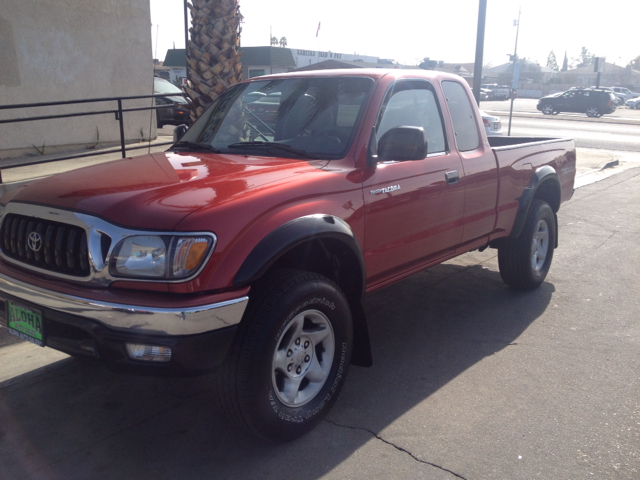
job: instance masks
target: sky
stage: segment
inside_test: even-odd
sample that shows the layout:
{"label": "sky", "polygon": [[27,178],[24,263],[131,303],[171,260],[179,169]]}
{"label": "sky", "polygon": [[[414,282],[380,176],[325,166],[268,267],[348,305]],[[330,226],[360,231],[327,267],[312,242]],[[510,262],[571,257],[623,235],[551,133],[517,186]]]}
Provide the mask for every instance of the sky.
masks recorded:
{"label": "sky", "polygon": [[[404,65],[417,65],[425,57],[450,63],[474,63],[475,56],[479,0],[451,0],[440,2],[425,0],[394,0],[385,5],[369,0],[324,0],[314,3],[303,0],[240,0],[240,7],[244,20],[241,37],[241,46],[268,46],[271,33],[278,38],[286,37],[288,48],[327,51],[338,53],[367,55],[395,60]],[[516,54],[546,66],[549,53],[553,50],[560,66],[566,53],[570,61],[579,56],[582,47],[611,63],[623,66],[640,54],[639,28],[640,24],[640,0],[610,0],[606,2],[580,3],[570,0],[487,0],[484,52],[484,66],[495,66],[506,63],[516,47],[516,28],[513,24],[521,10]],[[168,48],[184,48],[183,0],[150,0],[152,45],[156,58],[163,60]]]}

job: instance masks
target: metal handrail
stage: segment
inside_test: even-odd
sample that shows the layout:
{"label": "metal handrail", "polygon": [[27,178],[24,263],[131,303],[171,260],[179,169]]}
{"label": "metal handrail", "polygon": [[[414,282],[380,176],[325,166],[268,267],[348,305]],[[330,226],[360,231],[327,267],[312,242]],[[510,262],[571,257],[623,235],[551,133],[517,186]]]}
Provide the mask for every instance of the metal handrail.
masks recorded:
{"label": "metal handrail", "polygon": [[[13,168],[70,159],[81,158],[111,153],[121,152],[122,158],[126,158],[126,151],[123,114],[127,112],[150,110],[155,110],[172,107],[172,105],[155,105],[147,107],[123,108],[122,101],[162,97],[175,97],[179,96],[186,97],[185,93],[141,95],[118,97],[107,97],[66,101],[44,102],[25,104],[0,105],[0,110],[19,109],[54,106],[117,101],[117,109],[94,111],[90,111],[62,114],[15,118],[0,120],[0,124],[14,123],[94,115],[115,114],[115,119],[119,122],[120,138],[120,148],[96,152],[70,155],[48,159],[6,166],[2,169]],[[169,145],[173,142],[161,142],[153,145],[158,146]],[[129,147],[130,150],[145,148],[145,146]],[[0,183],[2,183],[2,176],[0,170]]]}

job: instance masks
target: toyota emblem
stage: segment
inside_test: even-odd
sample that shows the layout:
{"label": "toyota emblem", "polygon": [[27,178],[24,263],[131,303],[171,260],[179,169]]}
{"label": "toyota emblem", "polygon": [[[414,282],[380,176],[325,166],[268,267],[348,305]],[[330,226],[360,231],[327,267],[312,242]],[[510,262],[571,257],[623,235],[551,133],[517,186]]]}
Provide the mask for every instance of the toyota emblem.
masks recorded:
{"label": "toyota emblem", "polygon": [[28,245],[29,247],[32,251],[37,252],[41,249],[42,245],[42,237],[39,233],[35,232],[31,232],[28,237]]}

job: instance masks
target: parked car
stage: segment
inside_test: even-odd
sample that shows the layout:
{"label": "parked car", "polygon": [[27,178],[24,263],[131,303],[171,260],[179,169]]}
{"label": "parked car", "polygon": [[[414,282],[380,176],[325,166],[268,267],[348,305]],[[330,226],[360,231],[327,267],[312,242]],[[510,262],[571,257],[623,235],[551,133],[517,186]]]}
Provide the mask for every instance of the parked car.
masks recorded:
{"label": "parked car", "polygon": [[190,123],[190,115],[189,100],[183,96],[183,91],[171,83],[159,77],[154,77],[154,94],[165,94],[168,96],[156,97],[156,105],[166,106],[166,108],[161,108],[156,110],[157,114],[157,128],[161,128],[166,124],[178,125]]}
{"label": "parked car", "polygon": [[495,84],[482,84],[481,88],[489,90],[488,100],[507,100],[510,96],[510,89],[508,86]]}
{"label": "parked car", "polygon": [[[369,68],[299,72],[257,77],[229,86],[169,150],[69,171],[8,191],[0,200],[0,323],[18,336],[40,346],[98,360],[118,370],[154,375],[203,373],[215,368],[218,398],[225,413],[240,427],[262,438],[276,441],[293,440],[319,424],[335,403],[352,364],[369,367],[373,363],[363,296],[465,252],[495,247],[500,275],[508,286],[531,291],[544,283],[558,245],[558,210],[573,195],[576,166],[575,143],[569,138],[487,137],[471,90],[464,78],[440,72]],[[281,100],[273,132],[246,110],[245,97],[255,92],[280,93]],[[202,419],[210,405],[183,414]],[[270,96],[252,95],[257,103]],[[465,301],[464,290],[455,295]]]}
{"label": "parked car", "polygon": [[246,96],[243,100],[246,105],[246,109],[257,119],[270,125],[274,123],[280,107],[281,93],[279,92],[267,94],[263,94],[262,92],[252,92]]}
{"label": "parked car", "polygon": [[640,109],[640,97],[636,97],[626,101],[625,105],[630,108],[635,109]]}
{"label": "parked car", "polygon": [[502,128],[501,121],[500,117],[489,115],[481,110],[480,111],[487,136],[498,136],[502,135],[501,128]]}
{"label": "parked car", "polygon": [[480,100],[489,100],[489,97],[492,96],[492,91],[490,90],[485,88],[481,88],[480,91]]}
{"label": "parked car", "polygon": [[620,97],[624,99],[624,103],[628,100],[632,99],[633,98],[640,97],[640,93],[630,91],[629,89],[622,87],[609,87],[613,91],[615,95]]}
{"label": "parked car", "polygon": [[538,100],[537,109],[546,115],[556,114],[562,112],[570,112],[585,113],[590,117],[598,117],[615,111],[615,96],[612,91],[602,88],[573,88],[565,92],[544,97]]}

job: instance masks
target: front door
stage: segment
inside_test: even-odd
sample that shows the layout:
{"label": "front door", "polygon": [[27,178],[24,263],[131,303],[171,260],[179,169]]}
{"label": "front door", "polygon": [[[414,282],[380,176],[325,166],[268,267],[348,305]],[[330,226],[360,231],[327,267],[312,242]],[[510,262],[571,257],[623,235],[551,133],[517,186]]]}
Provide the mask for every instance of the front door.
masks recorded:
{"label": "front door", "polygon": [[365,205],[365,257],[368,285],[379,284],[400,274],[409,272],[452,252],[461,240],[463,231],[464,189],[460,180],[463,172],[460,156],[448,146],[440,107],[433,87],[429,82],[421,80],[400,80],[393,85],[386,96],[376,124],[376,134],[378,139],[391,128],[397,126],[419,126],[425,128],[428,144],[427,158],[411,161],[389,161],[377,164],[374,172],[363,182]]}

